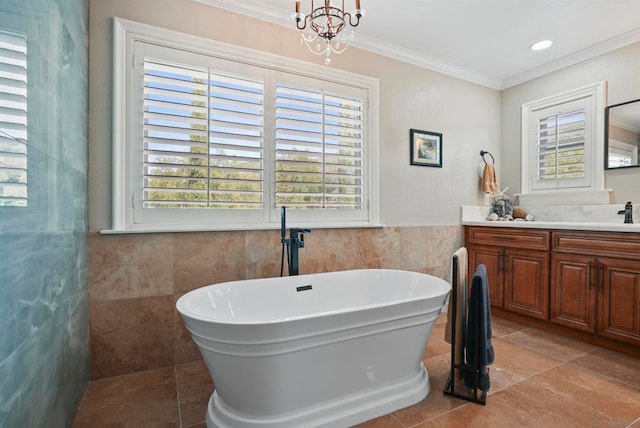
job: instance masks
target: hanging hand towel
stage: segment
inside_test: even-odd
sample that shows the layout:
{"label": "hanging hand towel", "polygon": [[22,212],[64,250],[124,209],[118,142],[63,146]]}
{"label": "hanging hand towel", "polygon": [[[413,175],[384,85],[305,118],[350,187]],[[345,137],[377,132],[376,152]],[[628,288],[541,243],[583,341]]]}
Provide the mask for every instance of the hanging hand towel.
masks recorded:
{"label": "hanging hand towel", "polygon": [[[448,304],[447,321],[445,328],[445,342],[452,343],[453,332],[455,331],[455,364],[464,365],[464,349],[467,320],[467,277],[468,253],[466,247],[460,247],[453,255],[451,261],[451,277],[452,293],[455,293],[456,307],[455,306],[456,315],[455,324],[452,316],[454,309],[453,304],[454,296],[450,295]],[[460,370],[456,370],[457,378],[462,378],[463,372]]]}
{"label": "hanging hand towel", "polygon": [[483,172],[482,183],[482,189],[483,193],[495,193],[499,190],[497,182],[495,169],[493,164],[489,164],[487,163],[484,168]]}
{"label": "hanging hand towel", "polygon": [[[487,366],[493,364],[495,357],[494,349],[491,342],[492,330],[489,289],[486,266],[480,263],[472,279],[471,291],[469,299],[469,306],[466,339],[466,361],[469,368],[478,367],[478,389],[487,392],[490,387],[490,378]],[[472,388],[475,383],[474,371],[470,371],[465,374],[464,380],[467,387]]]}

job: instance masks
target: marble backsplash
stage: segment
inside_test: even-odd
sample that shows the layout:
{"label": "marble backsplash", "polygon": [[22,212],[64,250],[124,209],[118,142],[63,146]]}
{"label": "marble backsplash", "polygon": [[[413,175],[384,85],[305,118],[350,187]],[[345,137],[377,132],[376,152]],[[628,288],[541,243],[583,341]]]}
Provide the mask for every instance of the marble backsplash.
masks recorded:
{"label": "marble backsplash", "polygon": [[[241,231],[237,232],[205,232],[111,235],[89,234],[89,289],[91,356],[91,378],[97,379],[179,364],[200,359],[200,354],[175,309],[175,301],[186,292],[208,284],[237,280],[280,276],[280,231]],[[365,229],[318,229],[305,236],[305,248],[300,250],[300,274],[363,268],[385,268],[411,270],[448,278],[450,255],[462,244],[462,226],[392,227]]]}

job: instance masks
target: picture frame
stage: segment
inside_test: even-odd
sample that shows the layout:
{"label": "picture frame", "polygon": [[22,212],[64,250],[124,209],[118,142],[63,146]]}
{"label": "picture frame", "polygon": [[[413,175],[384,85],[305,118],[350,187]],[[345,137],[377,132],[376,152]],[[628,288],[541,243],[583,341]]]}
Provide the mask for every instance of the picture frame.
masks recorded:
{"label": "picture frame", "polygon": [[410,129],[410,164],[413,165],[433,167],[442,167],[442,133],[433,132],[414,129]]}

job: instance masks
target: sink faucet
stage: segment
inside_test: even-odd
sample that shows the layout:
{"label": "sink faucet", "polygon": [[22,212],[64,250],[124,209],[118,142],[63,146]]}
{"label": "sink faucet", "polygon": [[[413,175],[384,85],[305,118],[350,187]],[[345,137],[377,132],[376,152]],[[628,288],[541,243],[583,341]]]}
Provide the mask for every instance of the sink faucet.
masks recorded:
{"label": "sink faucet", "polygon": [[283,206],[281,210],[281,241],[283,248],[281,267],[281,276],[282,276],[285,248],[286,244],[286,248],[288,267],[288,272],[289,276],[298,275],[299,271],[299,256],[298,252],[300,248],[304,248],[304,233],[310,233],[310,229],[304,228],[291,228],[289,233],[289,238],[286,238],[286,207]]}
{"label": "sink faucet", "polygon": [[624,219],[624,223],[627,224],[632,224],[633,222],[633,208],[632,203],[633,202],[629,201],[625,204],[625,206],[624,210],[621,210],[617,213],[620,215],[624,214],[625,215]]}

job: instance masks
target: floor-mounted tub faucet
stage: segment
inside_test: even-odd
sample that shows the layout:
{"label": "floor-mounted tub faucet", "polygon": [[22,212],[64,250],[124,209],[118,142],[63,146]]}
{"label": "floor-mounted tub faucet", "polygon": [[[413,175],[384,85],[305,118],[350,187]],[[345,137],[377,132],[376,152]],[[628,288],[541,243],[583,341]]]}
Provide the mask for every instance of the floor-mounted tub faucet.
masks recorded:
{"label": "floor-mounted tub faucet", "polygon": [[299,248],[304,248],[304,233],[310,233],[310,229],[291,228],[289,237],[290,245],[289,268],[289,275],[298,275],[299,271],[299,257],[298,252]]}
{"label": "floor-mounted tub faucet", "polygon": [[289,276],[298,275],[299,271],[299,249],[304,247],[304,233],[310,233],[310,229],[302,228],[290,228],[289,238],[286,238],[286,207],[281,207],[281,240],[282,246],[281,269],[280,276],[283,276],[283,272],[285,249],[286,245],[286,250],[288,266],[288,272]]}
{"label": "floor-mounted tub faucet", "polygon": [[624,223],[627,224],[632,224],[633,222],[633,208],[632,203],[633,202],[629,201],[625,204],[625,209],[618,212],[619,216],[620,215],[624,214]]}

